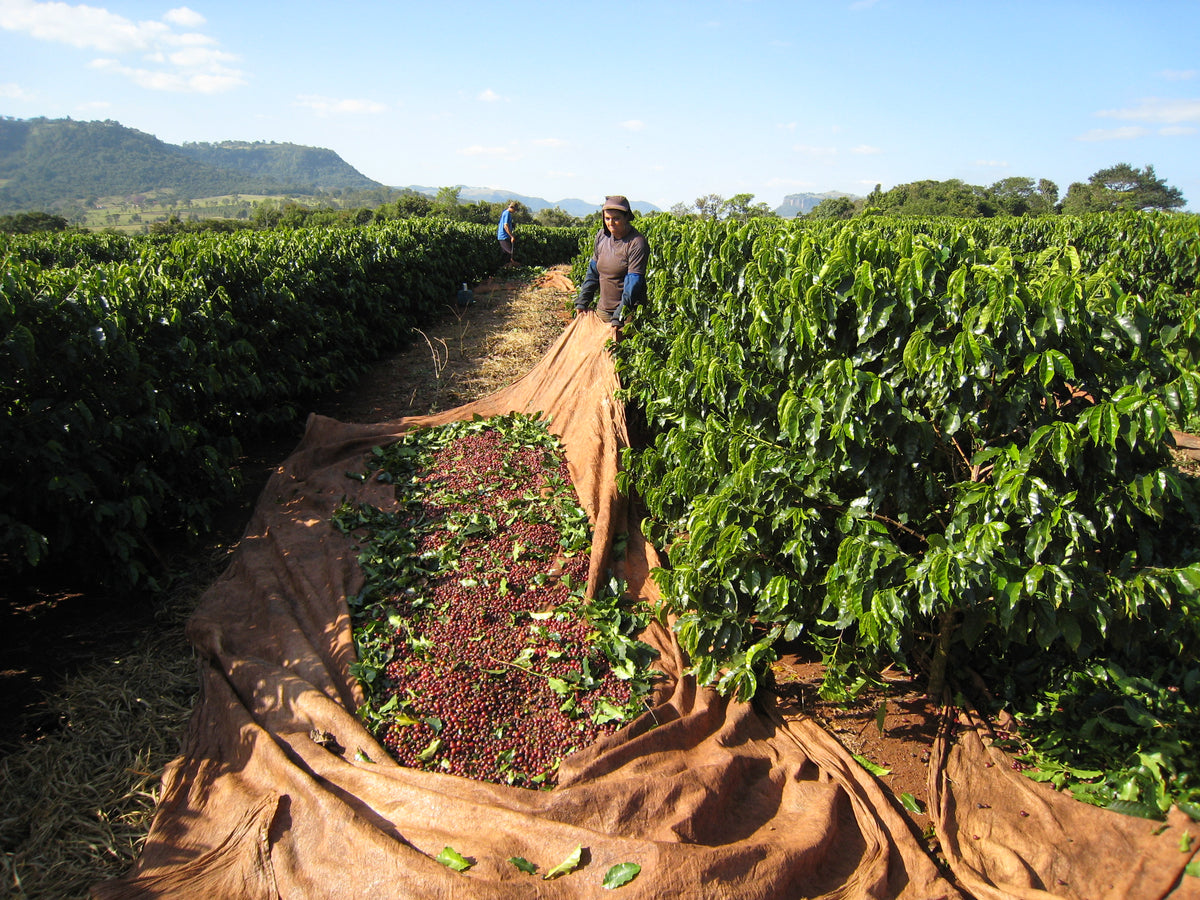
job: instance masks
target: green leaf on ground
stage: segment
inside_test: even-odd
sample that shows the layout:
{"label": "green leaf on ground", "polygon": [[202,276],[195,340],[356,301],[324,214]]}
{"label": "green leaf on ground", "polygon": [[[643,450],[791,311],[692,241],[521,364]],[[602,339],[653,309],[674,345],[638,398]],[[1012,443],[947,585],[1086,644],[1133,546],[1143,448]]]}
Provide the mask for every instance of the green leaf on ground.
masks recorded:
{"label": "green leaf on ground", "polygon": [[853,758],[869,772],[878,777],[883,777],[891,774],[891,770],[880,766],[872,762],[860,754],[853,754]]}

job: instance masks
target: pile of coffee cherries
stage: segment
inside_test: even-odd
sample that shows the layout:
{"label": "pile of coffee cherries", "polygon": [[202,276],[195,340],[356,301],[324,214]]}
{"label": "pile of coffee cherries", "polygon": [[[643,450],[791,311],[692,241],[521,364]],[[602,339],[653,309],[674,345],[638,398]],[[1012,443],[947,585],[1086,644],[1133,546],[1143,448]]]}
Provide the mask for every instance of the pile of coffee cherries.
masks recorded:
{"label": "pile of coffee cherries", "polygon": [[360,654],[373,652],[377,668],[358,671],[370,698],[377,736],[400,764],[492,782],[546,788],[554,786],[560,760],[639,715],[649,684],[649,671],[642,667],[633,678],[627,665],[614,668],[605,647],[605,631],[588,618],[582,590],[587,578],[590,537],[585,513],[579,508],[561,448],[539,421],[517,416],[433,429],[408,436],[404,445],[377,453],[381,477],[395,484],[399,511],[386,516],[360,514],[343,525],[367,545],[360,558],[375,581],[352,606]]}

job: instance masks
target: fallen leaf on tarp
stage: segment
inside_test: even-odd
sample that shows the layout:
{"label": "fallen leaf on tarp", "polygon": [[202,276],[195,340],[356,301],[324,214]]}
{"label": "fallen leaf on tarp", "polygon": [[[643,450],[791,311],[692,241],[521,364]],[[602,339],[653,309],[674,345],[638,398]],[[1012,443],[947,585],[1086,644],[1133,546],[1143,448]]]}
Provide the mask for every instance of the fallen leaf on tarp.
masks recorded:
{"label": "fallen leaf on tarp", "polygon": [[474,864],[450,846],[446,846],[436,858],[438,862],[455,871],[461,872],[471,867]]}
{"label": "fallen leaf on tarp", "polygon": [[523,872],[530,874],[536,874],[537,866],[522,857],[512,857],[507,860]]}
{"label": "fallen leaf on tarp", "polygon": [[602,886],[607,889],[614,889],[626,885],[636,877],[641,871],[641,865],[630,862],[615,864],[608,871],[603,879]]}
{"label": "fallen leaf on tarp", "polygon": [[577,846],[571,854],[559,864],[545,874],[543,878],[547,880],[552,879],[575,870],[580,864],[582,856],[582,846]]}

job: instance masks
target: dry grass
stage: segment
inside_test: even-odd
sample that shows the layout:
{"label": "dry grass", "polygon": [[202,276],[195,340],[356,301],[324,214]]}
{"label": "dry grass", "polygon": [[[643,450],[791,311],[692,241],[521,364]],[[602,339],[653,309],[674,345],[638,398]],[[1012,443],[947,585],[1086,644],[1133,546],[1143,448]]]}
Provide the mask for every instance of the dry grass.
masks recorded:
{"label": "dry grass", "polygon": [[0,794],[4,799],[0,825],[4,887],[16,898],[56,898],[84,896],[90,883],[124,872],[140,850],[156,803],[163,766],[178,754],[181,735],[197,691],[196,664],[183,636],[181,611],[193,607],[198,588],[182,588],[165,604],[162,616],[147,625],[144,635],[104,654],[58,684],[40,703],[57,723],[0,760]]}
{"label": "dry grass", "polygon": [[[60,679],[34,707],[40,720],[54,723],[53,727],[18,731],[27,736],[0,760],[0,860],[1,894],[18,898],[84,898],[93,883],[124,873],[137,857],[150,826],[164,766],[177,755],[198,687],[195,661],[182,627],[203,590],[221,573],[236,545],[237,536],[176,564],[184,573],[154,619],[132,634],[124,632],[97,643],[104,648],[77,671]],[[379,363],[354,391],[331,399],[316,411],[345,421],[376,422],[446,409],[489,394],[526,373],[567,324],[571,285],[564,280],[566,266],[548,273],[517,268],[504,279],[481,286],[475,304],[464,309],[449,305],[445,316],[405,352]],[[290,449],[278,443],[247,456],[248,498],[256,495],[265,474]],[[236,536],[249,516],[248,505],[228,512]],[[62,635],[44,635],[46,653],[54,653]]]}
{"label": "dry grass", "polygon": [[475,288],[476,302],[467,308],[449,306],[441,322],[422,333],[409,349],[381,363],[351,392],[331,399],[317,411],[345,421],[376,422],[442,411],[488,395],[516,380],[533,366],[568,323],[572,288],[565,278],[566,266],[536,276],[528,270],[516,269],[507,277],[488,282]]}

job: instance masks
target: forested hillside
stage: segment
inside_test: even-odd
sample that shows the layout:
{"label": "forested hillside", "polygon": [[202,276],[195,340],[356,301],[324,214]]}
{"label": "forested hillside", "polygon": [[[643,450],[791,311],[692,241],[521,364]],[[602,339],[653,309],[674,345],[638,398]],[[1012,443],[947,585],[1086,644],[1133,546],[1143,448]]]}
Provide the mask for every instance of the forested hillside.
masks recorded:
{"label": "forested hillside", "polygon": [[239,142],[177,146],[113,121],[80,122],[69,119],[30,119],[0,118],[0,214],[35,209],[54,211],[87,205],[96,198],[167,192],[183,200],[235,193],[281,194],[288,193],[311,194],[340,188],[368,188],[377,186],[330,151],[289,144],[251,144]]}
{"label": "forested hillside", "polygon": [[332,150],[288,143],[231,141],[215,142],[184,143],[180,148],[185,155],[201,163],[221,168],[234,170],[250,176],[275,179],[281,183],[323,190],[358,190],[378,188],[381,184],[363,175],[343,160]]}

